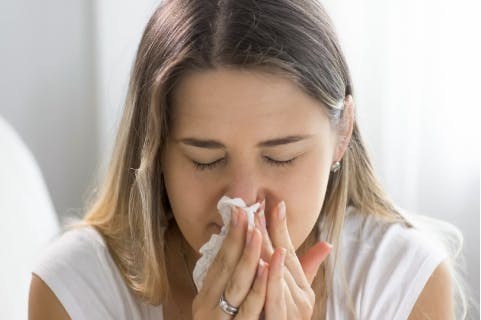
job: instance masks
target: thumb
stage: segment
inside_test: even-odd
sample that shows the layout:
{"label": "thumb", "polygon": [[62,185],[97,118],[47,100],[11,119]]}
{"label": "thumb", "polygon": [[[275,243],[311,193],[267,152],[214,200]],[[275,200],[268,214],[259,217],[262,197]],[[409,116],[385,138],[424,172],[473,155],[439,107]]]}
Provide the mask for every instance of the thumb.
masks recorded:
{"label": "thumb", "polygon": [[313,284],[312,283],[322,262],[326,259],[332,248],[332,245],[327,242],[323,241],[324,242],[319,242],[312,246],[303,256],[299,258],[300,262],[309,284]]}

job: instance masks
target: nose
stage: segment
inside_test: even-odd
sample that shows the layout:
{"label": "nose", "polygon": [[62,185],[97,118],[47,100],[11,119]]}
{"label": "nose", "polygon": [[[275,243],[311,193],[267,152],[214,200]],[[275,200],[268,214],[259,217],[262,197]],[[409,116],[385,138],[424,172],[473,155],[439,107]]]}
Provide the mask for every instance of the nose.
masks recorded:
{"label": "nose", "polygon": [[248,206],[253,204],[262,200],[264,195],[262,194],[263,190],[260,174],[259,176],[254,170],[244,167],[242,168],[238,168],[232,171],[230,175],[226,190],[224,194],[232,198],[239,198],[243,199]]}

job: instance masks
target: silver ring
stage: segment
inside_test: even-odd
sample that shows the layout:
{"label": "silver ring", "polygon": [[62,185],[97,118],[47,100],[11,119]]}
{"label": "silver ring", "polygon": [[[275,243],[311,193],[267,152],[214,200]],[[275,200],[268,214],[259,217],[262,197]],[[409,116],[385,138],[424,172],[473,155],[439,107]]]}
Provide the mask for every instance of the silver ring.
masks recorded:
{"label": "silver ring", "polygon": [[223,292],[219,300],[219,306],[222,311],[229,315],[234,316],[238,313],[239,308],[233,306],[225,299],[224,294]]}

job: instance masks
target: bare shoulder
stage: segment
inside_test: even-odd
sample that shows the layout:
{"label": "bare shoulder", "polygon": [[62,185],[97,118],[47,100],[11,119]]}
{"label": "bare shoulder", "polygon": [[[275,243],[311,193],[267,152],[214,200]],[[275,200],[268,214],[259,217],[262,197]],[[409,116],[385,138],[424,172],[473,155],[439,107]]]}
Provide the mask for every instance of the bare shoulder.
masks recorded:
{"label": "bare shoulder", "polygon": [[71,320],[65,309],[56,296],[42,279],[32,273],[32,278],[30,286],[28,314],[28,320],[41,320],[45,319],[60,320]]}
{"label": "bare shoulder", "polygon": [[409,317],[409,320],[423,320],[430,319],[449,320],[454,319],[454,306],[452,294],[452,277],[447,265],[444,261],[433,272],[417,300]]}

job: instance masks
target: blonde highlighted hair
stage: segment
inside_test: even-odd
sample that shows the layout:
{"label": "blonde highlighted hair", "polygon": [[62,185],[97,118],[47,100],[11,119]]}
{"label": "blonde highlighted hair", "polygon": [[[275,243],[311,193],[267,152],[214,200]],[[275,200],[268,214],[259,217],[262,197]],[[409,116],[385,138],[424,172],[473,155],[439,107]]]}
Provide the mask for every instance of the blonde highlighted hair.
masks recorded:
{"label": "blonde highlighted hair", "polygon": [[[102,185],[82,223],[95,227],[104,237],[110,252],[124,279],[133,292],[147,302],[154,305],[164,303],[169,293],[165,257],[164,235],[169,226],[170,207],[162,178],[161,163],[163,147],[169,132],[171,108],[170,97],[176,84],[187,72],[221,67],[261,69],[287,76],[308,94],[323,104],[334,128],[345,125],[344,111],[338,105],[349,95],[353,95],[349,71],[330,20],[318,1],[300,0],[163,0],[150,19],[140,42],[131,75],[128,94],[110,165]],[[390,221],[405,221],[382,190],[375,176],[357,124],[354,123],[353,133],[339,171],[331,175],[319,220],[326,229],[323,238],[338,246],[345,212],[348,206],[354,206],[361,212],[379,215]],[[324,263],[315,280],[316,302],[315,319],[324,318],[332,270]],[[300,253],[319,238],[319,229],[315,228],[299,250]]]}

